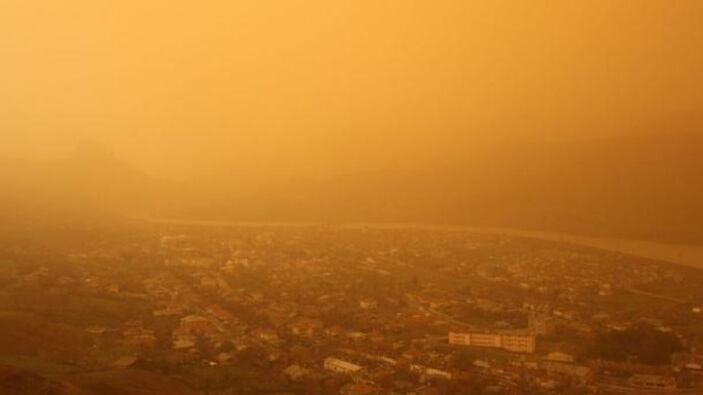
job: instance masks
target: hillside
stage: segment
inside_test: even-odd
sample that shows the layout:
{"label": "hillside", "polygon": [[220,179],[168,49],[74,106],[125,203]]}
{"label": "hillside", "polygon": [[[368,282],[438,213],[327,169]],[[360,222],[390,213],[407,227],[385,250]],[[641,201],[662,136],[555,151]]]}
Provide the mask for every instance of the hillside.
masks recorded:
{"label": "hillside", "polygon": [[40,219],[44,221],[72,219],[88,219],[119,215],[146,207],[164,190],[165,184],[132,168],[107,149],[97,144],[86,142],[78,145],[73,155],[67,159],[41,162],[35,162],[27,160],[0,160],[0,217],[12,220],[33,220]]}

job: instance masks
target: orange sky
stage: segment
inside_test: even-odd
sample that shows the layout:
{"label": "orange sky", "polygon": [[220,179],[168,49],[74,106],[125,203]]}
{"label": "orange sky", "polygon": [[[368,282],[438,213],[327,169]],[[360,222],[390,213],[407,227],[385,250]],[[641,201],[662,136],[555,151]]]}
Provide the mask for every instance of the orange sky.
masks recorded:
{"label": "orange sky", "polygon": [[536,1],[278,0],[224,1],[131,0],[109,1],[81,0],[4,0],[0,4],[0,155],[47,157],[64,155],[77,139],[88,138],[104,142],[132,164],[156,174],[179,177],[215,172],[238,173],[252,168],[256,174],[325,174],[369,168],[420,166],[460,152],[477,140],[580,138],[624,133],[701,131],[703,122],[703,0]]}

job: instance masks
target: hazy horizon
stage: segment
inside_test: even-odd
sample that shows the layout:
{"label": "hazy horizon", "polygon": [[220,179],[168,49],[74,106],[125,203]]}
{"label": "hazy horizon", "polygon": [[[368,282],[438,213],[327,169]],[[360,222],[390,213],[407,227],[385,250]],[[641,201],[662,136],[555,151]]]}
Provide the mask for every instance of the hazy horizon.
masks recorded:
{"label": "hazy horizon", "polygon": [[364,1],[347,4],[313,1],[210,2],[206,5],[161,0],[112,3],[76,0],[58,3],[8,1],[0,7],[0,87],[0,188],[0,214],[39,217],[52,213],[65,218],[84,214],[166,212],[181,216],[232,219],[402,221],[504,225],[537,229],[700,240],[699,221],[703,220],[703,159],[698,153],[703,144],[703,4],[697,1],[471,2],[448,0],[440,2]]}

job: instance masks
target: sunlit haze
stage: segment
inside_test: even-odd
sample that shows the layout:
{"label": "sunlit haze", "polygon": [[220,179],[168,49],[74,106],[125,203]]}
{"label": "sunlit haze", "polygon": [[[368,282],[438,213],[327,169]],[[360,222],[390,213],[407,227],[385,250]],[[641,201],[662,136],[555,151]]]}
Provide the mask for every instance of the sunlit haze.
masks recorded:
{"label": "sunlit haze", "polygon": [[703,0],[0,0],[0,395],[662,395],[703,393]]}
{"label": "sunlit haze", "polygon": [[473,146],[486,141],[578,140],[622,135],[700,131],[703,121],[703,4],[699,1],[419,1],[206,1],[9,1],[0,4],[0,123],[2,156],[67,157],[76,141],[87,139],[101,142],[137,168],[161,176],[180,178],[216,174],[323,176],[373,169],[417,168],[461,156]]}

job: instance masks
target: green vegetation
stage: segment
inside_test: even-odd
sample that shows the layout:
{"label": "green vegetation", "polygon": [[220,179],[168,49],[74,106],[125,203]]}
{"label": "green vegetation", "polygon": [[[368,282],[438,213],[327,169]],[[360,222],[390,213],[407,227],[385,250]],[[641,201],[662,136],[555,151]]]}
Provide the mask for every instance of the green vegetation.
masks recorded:
{"label": "green vegetation", "polygon": [[602,359],[621,362],[630,361],[653,365],[670,364],[672,354],[683,349],[680,339],[674,334],[661,332],[649,326],[640,326],[621,331],[611,331],[599,335],[589,353],[592,357]]}

